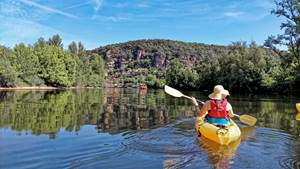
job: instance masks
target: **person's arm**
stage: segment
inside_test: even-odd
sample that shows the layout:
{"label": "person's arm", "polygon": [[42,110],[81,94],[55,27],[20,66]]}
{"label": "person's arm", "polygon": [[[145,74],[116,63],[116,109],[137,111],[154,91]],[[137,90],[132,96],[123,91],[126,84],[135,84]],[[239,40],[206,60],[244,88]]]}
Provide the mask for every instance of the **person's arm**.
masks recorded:
{"label": "person's arm", "polygon": [[230,117],[234,117],[234,113],[231,105],[229,102],[227,102],[226,109],[227,112]]}
{"label": "person's arm", "polygon": [[210,107],[210,105],[209,101],[205,103],[201,108],[200,110],[199,107],[198,107],[196,119],[195,125],[195,129],[199,129],[199,125],[200,127],[203,122],[203,120],[208,111]]}
{"label": "person's arm", "polygon": [[200,110],[200,112],[199,110],[197,116],[203,118],[204,118],[206,114],[207,114],[210,109],[210,103],[211,102],[207,101],[205,103]]}
{"label": "person's arm", "polygon": [[208,100],[208,102],[204,102],[206,103],[200,108],[202,109],[200,109],[198,104],[195,98],[193,97],[192,96],[192,101],[193,103],[196,107],[197,117],[201,117],[201,118],[205,116],[210,108],[210,104]]}

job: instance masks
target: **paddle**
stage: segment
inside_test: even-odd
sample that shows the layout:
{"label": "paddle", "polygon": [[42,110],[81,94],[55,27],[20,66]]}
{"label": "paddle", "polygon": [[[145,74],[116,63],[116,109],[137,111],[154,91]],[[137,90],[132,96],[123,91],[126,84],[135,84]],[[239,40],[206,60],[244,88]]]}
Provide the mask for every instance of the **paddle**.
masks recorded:
{"label": "paddle", "polygon": [[298,112],[296,115],[296,120],[300,121],[300,103],[296,103],[296,108]]}
{"label": "paddle", "polygon": [[299,111],[296,115],[296,120],[300,121],[300,113]]}
{"label": "paddle", "polygon": [[[166,85],[164,87],[165,92],[170,95],[176,97],[184,97],[189,99],[193,99],[192,98],[183,94],[179,91],[173,88]],[[203,104],[205,103],[199,100],[196,101],[199,102],[202,104]]]}
{"label": "paddle", "polygon": [[[257,120],[256,118],[249,115],[240,115],[234,114],[241,122],[250,126],[254,126]],[[192,98],[183,94],[179,91],[169,86],[165,85],[164,88],[165,92],[170,95],[176,97],[184,97],[189,99],[193,99]],[[204,104],[204,102],[199,100],[196,101],[199,102],[202,104]]]}
{"label": "paddle", "polygon": [[240,115],[234,114],[234,116],[238,117],[240,121],[244,123],[245,124],[246,124],[250,126],[254,126],[257,120],[255,117],[245,114],[244,115]]}

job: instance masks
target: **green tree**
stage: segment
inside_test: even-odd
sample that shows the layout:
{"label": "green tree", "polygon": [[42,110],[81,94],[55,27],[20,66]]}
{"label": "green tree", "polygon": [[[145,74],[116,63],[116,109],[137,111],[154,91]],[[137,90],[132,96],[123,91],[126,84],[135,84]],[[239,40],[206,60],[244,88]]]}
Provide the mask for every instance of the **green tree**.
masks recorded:
{"label": "green tree", "polygon": [[246,43],[238,42],[230,46],[231,50],[229,54],[223,57],[219,58],[220,67],[221,67],[220,72],[217,77],[218,77],[218,82],[226,85],[229,89],[247,92],[256,92],[260,90],[263,77],[266,73],[267,70],[266,65],[266,55],[265,51],[257,46],[255,42],[252,42],[248,47]]}
{"label": "green tree", "polygon": [[68,51],[74,56],[78,57],[78,50],[76,42],[72,41],[69,45],[68,47]]}
{"label": "green tree", "polygon": [[300,10],[300,4],[299,6],[300,1],[298,0],[282,0],[278,1],[275,1],[276,6],[277,7],[270,12],[278,17],[282,17],[287,20],[285,20],[282,24],[281,22],[281,28],[285,32],[276,36],[269,36],[267,40],[265,42],[265,46],[269,47],[278,53],[281,54],[278,49],[276,45],[283,45],[287,46],[292,55],[292,56],[298,63],[299,65],[300,61],[300,14],[299,16]]}
{"label": "green tree", "polygon": [[87,60],[87,55],[86,50],[84,46],[80,41],[78,44],[78,50],[77,54],[78,52],[78,57],[84,62],[88,61]]}
{"label": "green tree", "polygon": [[32,85],[39,85],[44,82],[38,77],[39,63],[39,61],[37,56],[33,54],[33,48],[29,46],[27,47],[22,43],[19,44],[17,44],[14,48],[14,55],[11,59],[12,65],[15,67],[18,74],[18,76],[21,80],[27,84]]}
{"label": "green tree", "polygon": [[[283,31],[283,33],[276,36],[272,35],[268,37],[268,38],[265,42],[265,46],[270,48],[282,57],[282,63],[283,69],[288,71],[288,74],[284,73],[286,78],[284,78],[285,84],[279,81],[279,84],[285,85],[281,88],[289,88],[292,90],[298,90],[297,87],[300,81],[300,4],[300,0],[281,0],[279,1],[275,1],[276,6],[277,7],[270,12],[278,17],[281,17],[285,19],[285,21],[281,23],[281,28]],[[288,47],[288,52],[281,51],[278,47],[281,45]]]}
{"label": "green tree", "polygon": [[49,38],[48,43],[50,45],[52,45],[58,47],[63,48],[62,40],[60,36],[57,34],[55,35],[53,35],[52,38]]}
{"label": "green tree", "polygon": [[55,86],[69,86],[73,83],[72,82],[69,78],[68,73],[72,72],[72,70],[67,70],[66,62],[71,65],[74,63],[65,60],[66,55],[62,48],[55,46],[50,46],[48,45],[44,47],[37,46],[34,51],[35,55],[35,56],[39,58],[40,66],[41,66],[40,73],[40,77],[45,81],[46,85]]}
{"label": "green tree", "polygon": [[[75,82],[74,86],[79,86],[84,87],[82,86],[87,86],[89,82],[89,78],[92,74],[91,66],[89,64],[88,56],[86,50],[84,46],[81,42],[79,42],[76,48],[77,48],[77,51],[75,51],[75,44],[73,43],[71,43],[69,50],[75,57],[76,62],[77,66]],[[95,79],[95,77],[92,78]],[[72,53],[71,51],[72,48]],[[75,54],[77,55],[74,55]]]}
{"label": "green tree", "polygon": [[189,68],[184,67],[182,63],[178,60],[180,59],[173,59],[170,63],[170,64],[166,71],[166,83],[175,87],[184,88],[190,88],[188,89],[195,88],[196,86],[196,82],[198,78],[198,73],[197,75],[196,71],[192,70]]}
{"label": "green tree", "polygon": [[74,84],[76,80],[77,66],[76,59],[75,59],[71,56],[72,55],[66,52],[64,52],[63,61],[64,62],[68,77],[68,81],[69,80],[71,85],[73,85]]}
{"label": "green tree", "polygon": [[182,78],[183,80],[183,75],[181,70],[183,69],[183,66],[179,60],[180,59],[175,59],[171,60],[170,64],[166,71],[166,83],[170,85],[174,85],[174,87],[183,87],[181,83]]}
{"label": "green tree", "polygon": [[44,38],[40,37],[34,45],[35,46],[39,46],[43,47],[47,45],[47,43]]}
{"label": "green tree", "polygon": [[13,53],[10,49],[0,46],[0,87],[12,87],[16,86],[17,76],[17,74],[14,68],[11,64],[11,63],[8,58],[12,56],[13,54]]}
{"label": "green tree", "polygon": [[104,62],[103,60],[98,54],[94,53],[90,55],[90,64],[89,64],[91,68],[91,74],[89,78],[89,86],[98,87],[99,87],[103,86],[104,82],[104,77],[105,73],[104,68]]}

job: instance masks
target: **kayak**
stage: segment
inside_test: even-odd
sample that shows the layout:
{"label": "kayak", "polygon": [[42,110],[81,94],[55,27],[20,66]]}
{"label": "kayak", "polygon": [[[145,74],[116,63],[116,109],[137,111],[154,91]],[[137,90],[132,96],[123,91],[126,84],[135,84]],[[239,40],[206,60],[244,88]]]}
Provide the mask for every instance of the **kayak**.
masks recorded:
{"label": "kayak", "polygon": [[231,119],[230,120],[230,121],[226,127],[227,128],[220,128],[214,125],[207,122],[202,119],[203,120],[196,120],[195,128],[196,132],[199,137],[204,137],[217,143],[223,145],[227,145],[241,138],[241,131],[237,124]]}
{"label": "kayak", "polygon": [[300,103],[296,103],[296,108],[298,111],[299,113],[300,111]]}

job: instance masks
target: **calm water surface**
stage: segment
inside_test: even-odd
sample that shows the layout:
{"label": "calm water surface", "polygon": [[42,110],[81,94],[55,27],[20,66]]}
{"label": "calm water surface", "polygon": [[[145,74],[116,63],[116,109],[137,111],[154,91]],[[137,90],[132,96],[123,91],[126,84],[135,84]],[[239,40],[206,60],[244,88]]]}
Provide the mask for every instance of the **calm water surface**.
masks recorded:
{"label": "calm water surface", "polygon": [[[52,91],[30,91],[0,92],[0,169],[20,168],[24,169],[39,168],[117,168],[125,169],[142,168],[148,169],[159,168],[254,168],[265,168],[300,168],[300,150],[299,125],[295,118],[295,103],[300,101],[292,98],[257,96],[248,97],[242,96],[232,96],[228,98],[237,114],[248,114],[256,117],[258,121],[255,127],[244,126],[236,119],[242,131],[242,139],[227,146],[219,146],[204,138],[197,138],[193,128],[194,124],[194,109],[188,99],[168,97],[162,90],[139,91],[134,89],[108,89],[104,90]],[[201,100],[205,100],[207,95],[196,92],[187,92],[186,94],[194,96]]]}

